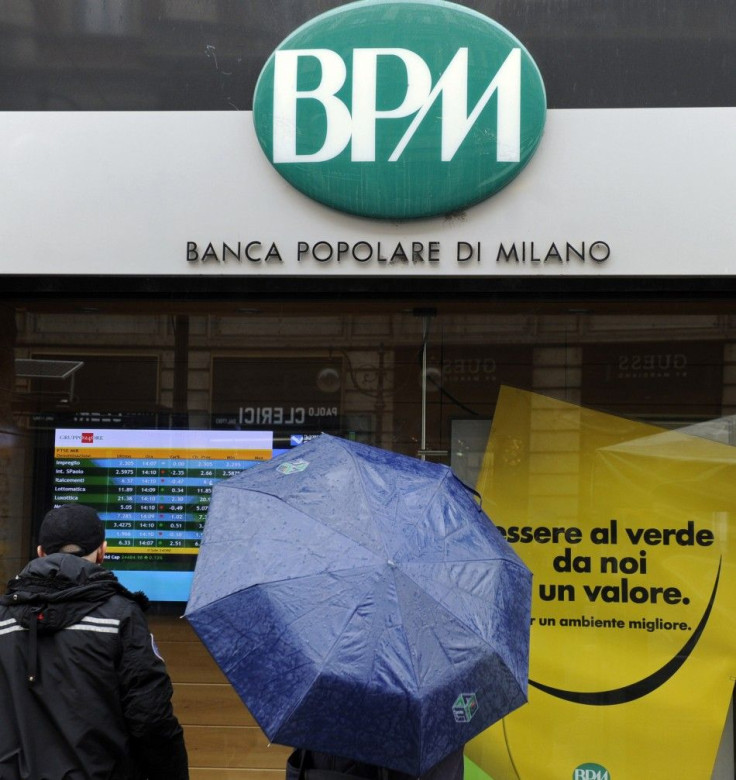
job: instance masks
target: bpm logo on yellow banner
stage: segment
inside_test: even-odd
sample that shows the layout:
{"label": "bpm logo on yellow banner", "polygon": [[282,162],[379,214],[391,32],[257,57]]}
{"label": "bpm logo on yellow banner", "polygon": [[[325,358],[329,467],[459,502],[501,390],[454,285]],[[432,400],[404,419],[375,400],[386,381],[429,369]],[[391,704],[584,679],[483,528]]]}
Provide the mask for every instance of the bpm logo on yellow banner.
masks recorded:
{"label": "bpm logo on yellow banner", "polygon": [[587,763],[582,765],[581,765],[575,769],[572,776],[573,780],[612,780],[612,779],[608,771],[603,767],[598,764],[592,763]]}

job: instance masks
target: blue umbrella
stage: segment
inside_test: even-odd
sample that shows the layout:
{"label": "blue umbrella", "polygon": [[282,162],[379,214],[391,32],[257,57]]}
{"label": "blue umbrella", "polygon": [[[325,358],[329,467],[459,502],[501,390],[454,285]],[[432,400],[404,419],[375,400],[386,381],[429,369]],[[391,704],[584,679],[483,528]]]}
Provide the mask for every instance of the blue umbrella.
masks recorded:
{"label": "blue umbrella", "polygon": [[419,775],[526,700],[531,591],[531,574],[450,468],[325,435],[215,485],[185,616],[271,742],[322,751]]}

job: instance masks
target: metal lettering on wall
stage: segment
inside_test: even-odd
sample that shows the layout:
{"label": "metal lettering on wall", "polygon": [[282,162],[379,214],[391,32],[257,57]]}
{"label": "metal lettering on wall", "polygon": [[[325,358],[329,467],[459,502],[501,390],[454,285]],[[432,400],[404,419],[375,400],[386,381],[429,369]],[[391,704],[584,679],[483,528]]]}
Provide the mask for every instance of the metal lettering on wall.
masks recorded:
{"label": "metal lettering on wall", "polygon": [[195,265],[249,265],[276,266],[285,264],[302,268],[317,266],[327,271],[345,266],[362,267],[369,265],[381,265],[406,268],[444,265],[459,268],[474,263],[489,266],[504,266],[544,265],[577,268],[586,265],[603,265],[611,258],[611,245],[605,240],[584,241],[574,240],[556,241],[549,244],[526,240],[496,243],[475,241],[442,242],[438,240],[422,241],[409,239],[395,242],[360,240],[348,242],[323,240],[312,243],[300,240],[287,243],[274,241],[244,240],[228,241],[216,240],[205,243],[187,240],[185,254],[186,262]]}

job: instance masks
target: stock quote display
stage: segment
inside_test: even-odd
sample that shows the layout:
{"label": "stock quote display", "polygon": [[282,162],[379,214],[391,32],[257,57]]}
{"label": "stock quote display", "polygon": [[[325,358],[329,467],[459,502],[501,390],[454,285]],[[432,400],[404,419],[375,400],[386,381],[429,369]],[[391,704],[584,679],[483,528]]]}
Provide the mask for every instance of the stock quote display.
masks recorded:
{"label": "stock quote display", "polygon": [[142,590],[153,600],[182,601],[187,599],[213,487],[218,481],[234,476],[261,461],[269,460],[285,450],[274,450],[274,437],[271,431],[109,430],[56,429],[55,435],[52,485],[54,506],[77,502],[95,507],[105,525],[108,548],[105,565],[114,571],[125,586],[134,590]]}

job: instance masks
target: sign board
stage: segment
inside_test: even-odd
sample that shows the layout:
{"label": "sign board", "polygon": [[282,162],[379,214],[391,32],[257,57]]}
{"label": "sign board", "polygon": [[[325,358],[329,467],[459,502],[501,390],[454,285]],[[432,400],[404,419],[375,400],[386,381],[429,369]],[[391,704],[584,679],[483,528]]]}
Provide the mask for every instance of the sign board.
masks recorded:
{"label": "sign board", "polygon": [[727,247],[736,245],[736,223],[730,214],[736,153],[736,108],[695,109],[549,110],[542,144],[523,172],[496,195],[462,212],[408,221],[368,220],[319,204],[294,189],[271,166],[257,142],[251,112],[0,112],[0,180],[2,253],[0,273],[33,275],[289,277],[513,277],[518,278],[728,276],[734,272]]}

